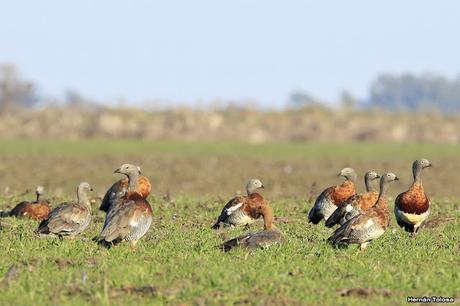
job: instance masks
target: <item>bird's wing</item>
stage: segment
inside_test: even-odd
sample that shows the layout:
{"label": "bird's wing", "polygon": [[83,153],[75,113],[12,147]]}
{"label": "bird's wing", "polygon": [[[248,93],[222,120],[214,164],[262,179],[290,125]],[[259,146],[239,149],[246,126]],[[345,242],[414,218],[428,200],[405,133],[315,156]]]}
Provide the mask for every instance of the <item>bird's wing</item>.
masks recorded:
{"label": "bird's wing", "polygon": [[65,232],[70,232],[74,231],[80,227],[81,223],[83,223],[87,216],[88,212],[86,208],[82,206],[75,203],[63,203],[51,211],[48,217],[46,224],[50,231],[54,233]]}
{"label": "bird's wing", "polygon": [[326,221],[325,224],[327,227],[331,227],[337,224],[339,224],[341,219],[345,217],[348,213],[350,213],[354,210],[359,197],[358,195],[354,195],[350,197],[345,201],[344,202],[343,201]]}
{"label": "bird's wing", "polygon": [[245,202],[245,197],[241,196],[239,196],[230,200],[223,208],[216,222],[211,228],[215,229],[219,228],[220,223],[226,221],[228,217],[229,216],[241,207],[242,207]]}
{"label": "bird's wing", "polygon": [[104,240],[109,242],[114,241],[125,238],[129,233],[132,228],[138,226],[141,219],[145,218],[152,211],[148,212],[147,204],[150,207],[148,203],[144,200],[140,204],[140,201],[132,200],[127,200],[121,205],[116,208],[116,210],[111,210],[110,219],[109,217],[99,237],[100,241]]}
{"label": "bird's wing", "polygon": [[106,192],[99,208],[99,210],[107,212],[109,211],[113,204],[115,202],[122,197],[126,193],[128,185],[128,182],[125,178],[114,183]]}

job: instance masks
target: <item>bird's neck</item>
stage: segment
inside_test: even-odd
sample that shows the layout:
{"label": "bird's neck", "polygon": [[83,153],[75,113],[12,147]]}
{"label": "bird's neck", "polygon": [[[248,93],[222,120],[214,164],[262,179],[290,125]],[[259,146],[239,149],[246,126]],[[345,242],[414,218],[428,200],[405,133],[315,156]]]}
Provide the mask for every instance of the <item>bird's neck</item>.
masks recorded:
{"label": "bird's neck", "polygon": [[386,207],[387,202],[386,201],[387,198],[388,182],[381,181],[380,184],[380,190],[377,202],[375,206],[381,208]]}
{"label": "bird's neck", "polygon": [[375,191],[374,187],[371,185],[371,181],[370,179],[366,177],[365,180],[365,184],[366,192],[368,192]]}
{"label": "bird's neck", "polygon": [[270,230],[274,228],[273,222],[274,216],[273,210],[270,206],[266,205],[262,211],[261,214],[263,215],[264,223],[264,230]]}
{"label": "bird's neck", "polygon": [[413,180],[414,178],[413,184],[421,184],[422,182],[421,173],[422,175],[422,169],[419,167],[414,167],[413,172]]}
{"label": "bird's neck", "polygon": [[89,207],[90,207],[90,201],[87,193],[86,192],[82,190],[78,190],[77,195],[77,200],[79,204],[83,204]]}
{"label": "bird's neck", "polygon": [[140,175],[136,173],[134,174],[135,173],[128,175],[128,190],[131,191],[137,191],[138,183],[138,179]]}

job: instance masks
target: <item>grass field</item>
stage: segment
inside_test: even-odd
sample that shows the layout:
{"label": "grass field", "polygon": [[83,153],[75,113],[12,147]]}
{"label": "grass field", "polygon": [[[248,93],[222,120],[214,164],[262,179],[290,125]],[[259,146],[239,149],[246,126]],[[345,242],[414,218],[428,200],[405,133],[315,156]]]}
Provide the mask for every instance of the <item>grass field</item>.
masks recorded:
{"label": "grass field", "polygon": [[[155,143],[127,141],[58,141],[0,140],[0,207],[7,208],[24,199],[32,198],[34,185],[45,184],[53,204],[74,198],[74,190],[78,181],[87,180],[96,187],[94,208],[98,206],[99,198],[117,177],[111,172],[122,163],[129,161],[140,165],[153,184],[153,193],[149,199],[154,211],[154,222],[148,234],[140,242],[135,253],[124,245],[108,250],[99,247],[90,239],[100,232],[104,215],[94,209],[94,222],[78,240],[60,240],[34,237],[35,221],[1,218],[0,305],[65,305],[100,304],[104,305],[181,304],[211,305],[220,304],[299,305],[307,304],[316,305],[406,304],[407,295],[438,295],[460,297],[460,195],[460,146],[411,144],[403,145],[379,144],[276,144],[251,145],[240,143],[192,143],[173,141]],[[433,196],[433,209],[429,222],[416,239],[412,239],[396,226],[394,219],[385,235],[370,245],[366,253],[360,254],[355,246],[338,250],[332,248],[323,241],[332,231],[324,227],[308,224],[305,215],[313,197],[325,187],[339,181],[335,175],[340,168],[351,165],[360,173],[372,168],[379,171],[393,171],[401,177],[401,182],[391,185],[390,192],[391,198],[411,184],[410,162],[417,157],[427,157],[435,166],[424,173],[424,183],[429,194]],[[209,229],[226,200],[242,189],[249,177],[259,177],[268,188],[264,193],[274,207],[277,225],[287,237],[284,245],[253,252],[241,250],[225,254],[216,247],[224,240],[240,234],[245,230],[228,228],[217,231]],[[250,230],[260,229],[261,223],[256,223]]]}

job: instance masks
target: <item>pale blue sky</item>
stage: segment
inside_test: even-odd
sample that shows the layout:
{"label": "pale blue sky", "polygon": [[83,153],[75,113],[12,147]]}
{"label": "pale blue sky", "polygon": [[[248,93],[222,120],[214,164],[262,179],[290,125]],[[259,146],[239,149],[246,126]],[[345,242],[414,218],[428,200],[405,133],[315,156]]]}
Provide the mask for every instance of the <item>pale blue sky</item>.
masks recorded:
{"label": "pale blue sky", "polygon": [[383,0],[379,1],[314,1],[188,0],[142,1],[90,0],[68,1],[57,0],[25,1],[0,0],[0,62],[14,62],[26,76],[39,83],[42,92],[56,96],[70,88],[97,99],[107,101],[119,97],[138,102],[154,98],[186,103],[199,100],[226,99],[255,99],[266,105],[284,105],[291,90],[299,89],[330,101],[337,100],[340,90],[347,89],[359,97],[366,96],[371,80],[380,72],[434,72],[455,78],[460,72],[460,1]]}

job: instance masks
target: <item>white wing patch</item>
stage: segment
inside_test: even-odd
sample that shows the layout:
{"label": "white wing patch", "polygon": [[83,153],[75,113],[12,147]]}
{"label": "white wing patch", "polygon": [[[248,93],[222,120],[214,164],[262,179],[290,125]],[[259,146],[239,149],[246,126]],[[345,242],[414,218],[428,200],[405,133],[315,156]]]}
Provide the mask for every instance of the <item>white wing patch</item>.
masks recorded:
{"label": "white wing patch", "polygon": [[368,228],[372,226],[374,223],[372,219],[370,219],[364,224],[364,228]]}
{"label": "white wing patch", "polygon": [[231,215],[234,211],[238,210],[243,204],[244,203],[238,203],[238,204],[228,208],[227,209],[226,211],[227,215]]}
{"label": "white wing patch", "polygon": [[348,204],[346,207],[346,212],[349,213],[353,210],[353,208],[351,204]]}

